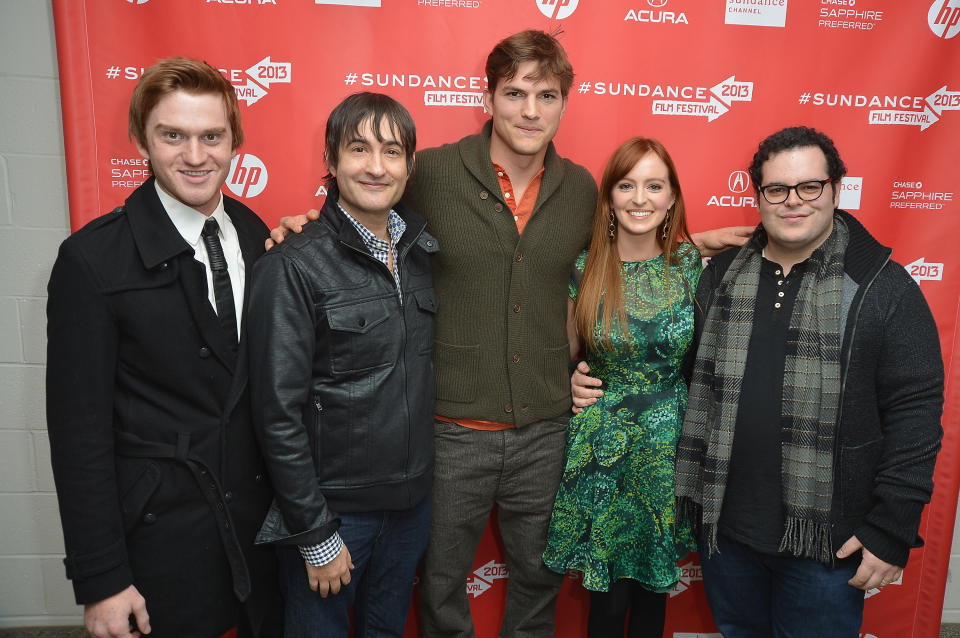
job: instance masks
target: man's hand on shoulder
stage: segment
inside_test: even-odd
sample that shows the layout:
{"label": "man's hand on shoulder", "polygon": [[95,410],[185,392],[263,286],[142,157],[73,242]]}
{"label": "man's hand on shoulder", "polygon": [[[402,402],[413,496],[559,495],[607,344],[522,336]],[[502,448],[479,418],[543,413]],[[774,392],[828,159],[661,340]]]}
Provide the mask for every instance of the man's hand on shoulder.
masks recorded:
{"label": "man's hand on shoulder", "polygon": [[[87,630],[94,638],[128,638],[150,633],[151,629],[145,600],[133,584],[122,591],[106,599],[93,603],[85,605],[84,614],[84,623]],[[136,620],[136,627],[132,627],[129,619],[132,614]]]}
{"label": "man's hand on shoulder", "polygon": [[853,554],[858,550],[862,550],[862,561],[855,575],[848,583],[852,586],[865,591],[875,588],[881,588],[899,579],[902,574],[902,568],[884,561],[865,548],[856,536],[851,536],[836,553],[839,558],[845,558]]}
{"label": "man's hand on shoulder", "polygon": [[350,571],[354,568],[351,557],[345,543],[339,554],[330,562],[318,567],[313,566],[305,562],[310,589],[319,592],[320,596],[324,598],[330,594],[335,595],[339,593],[342,586],[348,585],[351,581]]}
{"label": "man's hand on shoulder", "polygon": [[301,233],[304,225],[319,218],[320,212],[315,209],[310,209],[307,213],[295,216],[287,216],[280,219],[279,226],[271,230],[270,237],[264,241],[266,250],[271,249],[274,245],[282,243],[289,233]]}
{"label": "man's hand on shoulder", "polygon": [[728,248],[743,245],[751,238],[755,230],[755,226],[735,226],[715,229],[699,233],[692,233],[690,238],[704,257],[710,257]]}

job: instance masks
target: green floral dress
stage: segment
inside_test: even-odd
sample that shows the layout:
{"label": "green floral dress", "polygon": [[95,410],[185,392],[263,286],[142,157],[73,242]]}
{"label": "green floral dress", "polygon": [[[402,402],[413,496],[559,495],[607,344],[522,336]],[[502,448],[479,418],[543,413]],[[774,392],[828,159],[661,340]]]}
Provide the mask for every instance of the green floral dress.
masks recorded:
{"label": "green floral dress", "polygon": [[[681,369],[693,338],[693,295],[702,269],[700,256],[695,248],[682,245],[680,263],[671,266],[668,289],[664,255],[645,261],[623,263],[623,285],[629,332],[629,342],[615,330],[612,335],[614,351],[600,350],[586,353],[592,376],[605,380],[604,397],[569,421],[564,472],[552,515],[544,559],[549,568],[560,573],[570,570],[583,572],[583,587],[595,591],[608,591],[612,581],[623,578],[634,579],[652,591],[663,592],[672,589],[681,574],[676,562],[696,546],[689,527],[676,527],[674,489],[675,452],[687,399],[687,387]],[[571,278],[570,294],[575,300],[580,276]],[[587,258],[583,251],[575,265],[581,275]]]}

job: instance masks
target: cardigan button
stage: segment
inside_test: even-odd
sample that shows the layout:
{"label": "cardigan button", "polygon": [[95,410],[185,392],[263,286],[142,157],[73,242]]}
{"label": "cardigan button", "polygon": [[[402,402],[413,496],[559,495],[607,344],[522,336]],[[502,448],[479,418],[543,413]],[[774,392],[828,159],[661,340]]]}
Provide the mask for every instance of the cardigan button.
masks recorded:
{"label": "cardigan button", "polygon": [[503,211],[503,205],[498,202],[498,203],[495,204],[494,209],[498,213]]}
{"label": "cardigan button", "polygon": [[520,304],[516,304],[513,306],[513,310],[515,313],[519,313],[521,309],[521,308]]}
{"label": "cardigan button", "polygon": [[523,258],[523,253],[521,252],[517,252],[515,256],[515,261],[517,262],[521,262]]}
{"label": "cardigan button", "polygon": [[483,200],[484,200],[488,199],[489,195],[486,191],[481,191],[479,195],[479,197]]}
{"label": "cardigan button", "polygon": [[515,363],[519,363],[521,358],[519,353],[515,353],[513,357],[513,362]]}
{"label": "cardigan button", "polygon": [[504,406],[504,411],[508,413],[510,413],[513,411],[513,407],[512,404],[509,403]]}

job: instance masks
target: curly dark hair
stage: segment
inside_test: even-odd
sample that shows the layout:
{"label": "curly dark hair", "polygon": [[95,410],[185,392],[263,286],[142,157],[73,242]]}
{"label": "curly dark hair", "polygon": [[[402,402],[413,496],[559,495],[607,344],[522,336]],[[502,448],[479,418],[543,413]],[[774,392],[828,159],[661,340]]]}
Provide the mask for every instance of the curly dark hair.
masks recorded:
{"label": "curly dark hair", "polygon": [[798,126],[783,129],[765,138],[760,144],[748,169],[754,188],[758,195],[762,178],[762,165],[773,155],[793,148],[814,146],[820,148],[826,157],[828,177],[832,182],[837,183],[846,174],[847,170],[832,140],[822,132],[808,127]]}

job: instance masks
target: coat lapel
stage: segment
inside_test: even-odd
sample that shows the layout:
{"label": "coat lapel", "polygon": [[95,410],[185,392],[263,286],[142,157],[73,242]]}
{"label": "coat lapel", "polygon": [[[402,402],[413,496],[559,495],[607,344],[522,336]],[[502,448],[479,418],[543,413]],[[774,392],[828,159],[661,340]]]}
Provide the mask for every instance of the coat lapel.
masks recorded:
{"label": "coat lapel", "polygon": [[180,263],[179,276],[182,290],[193,319],[204,343],[233,374],[236,360],[236,349],[232,347],[228,336],[220,325],[215,312],[209,303],[205,271],[203,265],[196,261],[189,245],[185,242],[166,212],[156,192],[152,177],[127,199],[125,205],[136,244],[145,267],[151,269],[175,259]]}

